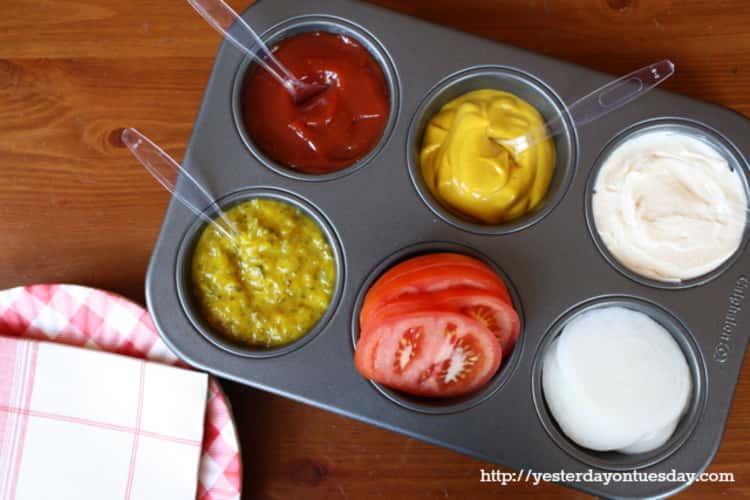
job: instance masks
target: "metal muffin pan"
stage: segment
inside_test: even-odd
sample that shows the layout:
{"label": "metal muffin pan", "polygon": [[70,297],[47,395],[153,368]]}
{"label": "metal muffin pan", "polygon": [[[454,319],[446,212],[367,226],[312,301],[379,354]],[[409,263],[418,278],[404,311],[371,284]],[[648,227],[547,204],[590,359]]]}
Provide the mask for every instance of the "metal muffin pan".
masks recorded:
{"label": "metal muffin pan", "polygon": [[[225,345],[206,329],[191,303],[188,256],[199,226],[195,217],[175,200],[170,202],[147,274],[146,295],[151,314],[165,342],[185,361],[208,372],[512,468],[529,468],[541,472],[638,469],[642,473],[699,472],[707,467],[719,447],[750,333],[750,319],[744,301],[750,290],[750,254],[745,245],[725,267],[693,286],[675,289],[653,286],[617,270],[600,251],[586,221],[587,177],[607,147],[623,133],[648,127],[655,120],[689,122],[710,130],[728,149],[746,181],[750,154],[750,122],[733,111],[659,90],[579,131],[569,126],[557,148],[567,147],[554,187],[543,208],[522,222],[487,229],[457,218],[432,201],[420,185],[413,154],[426,118],[417,114],[418,109],[435,110],[443,88],[467,75],[498,70],[549,103],[547,114],[610,80],[611,76],[416,20],[375,6],[344,0],[261,0],[242,15],[260,33],[283,38],[306,24],[313,29],[351,29],[382,65],[392,91],[391,125],[371,157],[337,174],[317,178],[291,173],[263,158],[244,134],[238,112],[240,83],[247,64],[240,52],[224,43],[219,50],[183,164],[221,200],[251,188],[290,200],[311,214],[341,253],[337,265],[342,285],[320,326],[291,347],[268,356]],[[522,313],[523,331],[514,351],[489,387],[476,397],[440,403],[405,397],[364,380],[353,368],[353,340],[358,334],[355,320],[364,287],[390,262],[411,254],[448,248],[479,256],[503,272]],[[687,355],[697,387],[691,407],[669,444],[648,456],[625,458],[593,453],[576,447],[560,434],[546,412],[538,383],[539,357],[568,315],[600,301],[624,302],[652,314],[671,331]],[[668,495],[685,487],[688,483],[653,482],[600,484],[580,482],[568,485],[600,496],[639,498]]]}

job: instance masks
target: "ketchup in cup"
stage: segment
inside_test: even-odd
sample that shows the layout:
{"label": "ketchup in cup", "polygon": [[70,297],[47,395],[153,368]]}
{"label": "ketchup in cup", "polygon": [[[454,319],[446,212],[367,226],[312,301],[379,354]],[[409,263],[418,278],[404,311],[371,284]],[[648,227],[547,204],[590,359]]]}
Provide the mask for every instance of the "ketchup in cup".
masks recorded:
{"label": "ketchup in cup", "polygon": [[252,65],[246,78],[243,96],[243,113],[246,129],[256,146],[271,160],[302,173],[322,174],[338,171],[351,165],[368,154],[381,139],[390,111],[390,102],[387,82],[381,67],[365,48],[347,35],[310,31],[280,41],[272,50],[275,57],[302,81],[326,84],[328,89],[296,105],[288,90],[257,64]]}

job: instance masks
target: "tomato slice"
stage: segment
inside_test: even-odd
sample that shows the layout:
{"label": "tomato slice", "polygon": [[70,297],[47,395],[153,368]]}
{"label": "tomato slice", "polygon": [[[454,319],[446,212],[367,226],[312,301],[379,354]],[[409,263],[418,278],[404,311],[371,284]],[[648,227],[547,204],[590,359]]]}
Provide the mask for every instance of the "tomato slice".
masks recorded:
{"label": "tomato slice", "polygon": [[423,293],[408,295],[382,305],[370,311],[368,317],[362,317],[361,330],[369,330],[369,323],[381,321],[386,318],[410,312],[432,308],[457,312],[465,315],[481,323],[492,332],[501,344],[502,351],[507,356],[513,348],[520,333],[520,319],[515,309],[492,293],[477,289],[464,287],[448,289],[434,293]]}
{"label": "tomato slice", "polygon": [[409,294],[437,292],[451,288],[464,287],[474,288],[491,292],[507,303],[512,304],[506,287],[496,274],[488,274],[485,269],[480,269],[470,266],[442,266],[440,267],[425,267],[391,278],[383,285],[379,280],[370,288],[365,297],[360,314],[360,325],[368,317],[371,311],[387,303]]}
{"label": "tomato slice", "polygon": [[479,322],[461,314],[439,310],[424,310],[393,316],[372,324],[372,330],[362,333],[355,352],[355,366],[360,373],[367,378],[404,392],[420,396],[435,397],[452,397],[471,393],[485,385],[498,370],[502,357],[502,349],[492,333]]}
{"label": "tomato slice", "polygon": [[399,263],[388,270],[379,278],[378,282],[385,284],[391,280],[403,274],[427,268],[441,267],[446,265],[455,266],[473,267],[480,270],[486,271],[489,276],[497,277],[495,271],[483,262],[475,258],[459,253],[443,253],[434,253],[415,256]]}
{"label": "tomato slice", "polygon": [[[426,269],[435,269],[447,267],[469,267],[485,273],[492,280],[496,281],[505,290],[505,285],[501,279],[493,269],[483,262],[475,258],[463,254],[455,253],[434,253],[430,254],[420,255],[401,262],[387,270],[376,282],[373,287],[386,285],[395,279],[400,278],[407,274]],[[506,293],[503,298],[511,302],[509,295]]]}

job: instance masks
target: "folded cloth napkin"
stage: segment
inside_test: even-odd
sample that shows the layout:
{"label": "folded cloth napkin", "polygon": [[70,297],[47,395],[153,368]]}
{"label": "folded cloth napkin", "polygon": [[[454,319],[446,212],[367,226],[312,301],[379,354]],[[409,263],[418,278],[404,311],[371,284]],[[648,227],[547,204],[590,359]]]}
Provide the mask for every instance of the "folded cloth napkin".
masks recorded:
{"label": "folded cloth napkin", "polygon": [[208,382],[205,374],[103,352],[49,343],[0,337],[0,500],[90,500],[126,499],[195,500]]}

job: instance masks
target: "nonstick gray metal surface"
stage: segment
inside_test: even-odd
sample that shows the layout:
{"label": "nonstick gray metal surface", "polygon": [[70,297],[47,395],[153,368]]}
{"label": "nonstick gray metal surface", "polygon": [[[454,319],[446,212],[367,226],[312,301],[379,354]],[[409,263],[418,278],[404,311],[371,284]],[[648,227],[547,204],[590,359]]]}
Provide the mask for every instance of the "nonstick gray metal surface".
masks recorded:
{"label": "nonstick gray metal surface", "polygon": [[[276,40],[300,31],[325,30],[348,33],[366,46],[384,68],[392,94],[392,116],[381,144],[360,164],[339,173],[315,178],[288,172],[257,152],[244,132],[239,111],[239,91],[247,64],[240,52],[225,43],[220,47],[183,164],[228,205],[247,196],[267,196],[297,204],[322,226],[337,252],[340,285],[322,325],[293,346],[268,353],[239,349],[215,339],[192,307],[188,263],[199,225],[193,215],[173,199],[167,211],[149,267],[146,292],[149,309],[164,340],[181,358],[205,371],[506,466],[544,472],[629,471],[664,473],[701,471],[712,461],[722,436],[750,332],[750,318],[744,301],[750,287],[750,258],[746,237],[740,252],[718,272],[680,287],[661,287],[617,269],[587,225],[588,179],[601,154],[625,132],[653,126],[693,127],[719,146],[746,182],[750,149],[750,122],[729,110],[658,90],[578,131],[571,126],[556,141],[559,159],[550,194],[540,211],[499,230],[464,223],[432,201],[415,172],[414,155],[426,118],[416,111],[434,112],[453,93],[493,82],[530,100],[543,114],[561,112],[567,103],[610,80],[611,76],[433,25],[365,4],[342,0],[261,0],[242,15],[256,30]],[[353,341],[358,335],[355,317],[362,292],[385,266],[411,254],[449,248],[482,257],[503,272],[523,316],[523,331],[514,352],[485,391],[463,400],[438,402],[406,397],[363,379],[353,366]],[[657,451],[639,456],[596,453],[576,447],[561,434],[547,412],[539,382],[541,352],[572,316],[588,308],[611,303],[642,310],[669,329],[685,353],[695,383],[692,405],[671,440]],[[639,498],[671,494],[687,486],[688,482],[573,482],[568,485],[601,496]]]}

